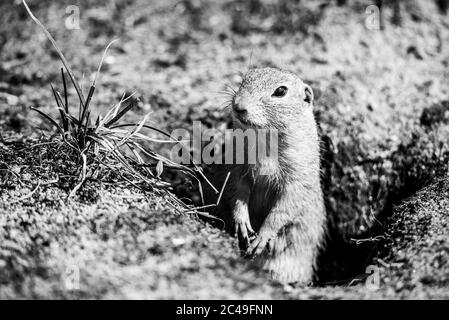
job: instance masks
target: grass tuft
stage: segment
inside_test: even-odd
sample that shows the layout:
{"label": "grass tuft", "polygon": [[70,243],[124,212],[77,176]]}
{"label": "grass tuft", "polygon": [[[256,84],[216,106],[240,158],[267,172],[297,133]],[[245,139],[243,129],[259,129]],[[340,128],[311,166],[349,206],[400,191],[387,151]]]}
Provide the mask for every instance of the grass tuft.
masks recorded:
{"label": "grass tuft", "polygon": [[[151,190],[161,192],[168,196],[177,209],[181,206],[192,212],[210,217],[209,215],[183,203],[172,194],[170,184],[161,180],[160,177],[165,167],[182,171],[197,181],[201,190],[201,179],[205,180],[218,193],[217,189],[205,178],[201,168],[192,160],[189,166],[178,164],[150,149],[144,144],[145,142],[160,143],[181,143],[168,133],[147,124],[151,113],[147,113],[139,123],[129,123],[117,124],[133,107],[132,95],[126,97],[123,95],[121,100],[103,116],[98,116],[95,121],[92,120],[90,108],[93,96],[95,92],[97,79],[108,50],[116,40],[109,43],[104,52],[93,81],[85,98],[82,89],[68,63],[53,37],[45,27],[32,13],[25,0],[21,0],[29,15],[42,29],[52,44],[64,66],[61,70],[61,78],[63,89],[62,93],[58,91],[51,84],[51,88],[59,114],[59,119],[55,118],[44,112],[34,107],[30,107],[47,120],[57,129],[58,133],[54,138],[72,152],[80,166],[78,182],[69,194],[68,198],[73,197],[89,176],[94,177],[95,173],[105,168],[118,169],[123,180],[143,191]],[[70,113],[69,104],[68,83],[66,75],[67,73],[76,91],[79,108],[76,116]],[[145,128],[168,138],[163,140],[153,138],[140,132]],[[151,160],[145,161],[143,157]]]}

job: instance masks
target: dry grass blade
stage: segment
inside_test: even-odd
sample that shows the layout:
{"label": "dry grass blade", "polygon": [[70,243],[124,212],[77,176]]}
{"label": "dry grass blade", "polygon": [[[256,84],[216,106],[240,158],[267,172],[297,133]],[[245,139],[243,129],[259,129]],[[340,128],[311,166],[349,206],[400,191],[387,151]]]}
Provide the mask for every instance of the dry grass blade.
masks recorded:
{"label": "dry grass blade", "polygon": [[56,42],[52,36],[42,23],[36,18],[28,6],[25,0],[21,0],[26,9],[28,13],[35,23],[39,25],[39,26],[44,32],[47,37],[50,41],[57,52],[59,57],[64,65],[67,71],[76,90],[80,100],[82,104],[85,104],[85,100],[81,88],[78,83],[74,75],[74,74],[70,68],[68,63],[65,57],[57,45]]}
{"label": "dry grass blade", "polygon": [[86,178],[87,170],[87,159],[85,154],[83,152],[81,155],[83,162],[82,170],[82,174],[80,182],[74,187],[68,196],[68,198],[71,198],[81,186],[84,182]]}
{"label": "dry grass blade", "polygon": [[144,124],[147,120],[150,114],[148,113],[144,118],[133,130],[123,137],[119,143],[116,146],[113,151],[118,148],[122,146],[124,144],[130,139],[142,128]]}
{"label": "dry grass blade", "polygon": [[[83,128],[86,132],[90,117],[90,113],[89,109],[92,98],[96,88],[96,81],[102,66],[104,60],[108,50],[113,43],[119,40],[117,39],[110,42],[105,49],[100,62],[96,73],[92,84],[89,89],[88,95],[86,100],[83,106],[80,121],[79,131],[84,122],[84,128]],[[84,120],[86,120],[85,124]]]}
{"label": "dry grass blade", "polygon": [[228,172],[226,178],[222,187],[218,198],[216,204],[218,206],[221,200],[222,195],[226,186],[231,173],[232,172]]}
{"label": "dry grass blade", "polygon": [[57,122],[50,116],[38,109],[34,107],[31,107],[29,108],[37,112],[47,119],[48,120],[54,125],[56,126],[61,134],[64,134],[64,132],[63,130]]}
{"label": "dry grass blade", "polygon": [[102,65],[106,56],[107,52],[112,45],[113,44],[119,40],[120,39],[114,39],[116,40],[112,40],[107,46],[104,51],[100,62],[96,73],[94,78],[93,83],[92,85],[95,86],[97,78],[100,72],[101,68]]}
{"label": "dry grass blade", "polygon": [[153,138],[150,137],[140,133],[139,132],[135,132],[132,137],[136,140],[142,140],[152,142],[167,144],[175,144],[178,142],[171,140],[164,140]]}
{"label": "dry grass blade", "polygon": [[[193,165],[196,171],[201,177],[201,178],[205,180],[208,185],[213,189],[216,194],[220,193],[219,192],[206,176],[204,174],[202,171],[201,167],[198,166],[195,162],[193,158],[190,154],[189,150],[186,150],[189,156],[191,164]],[[183,148],[185,148],[181,141],[175,138],[168,133],[154,127],[146,125],[143,125],[144,128],[147,128],[160,133],[166,136],[171,139],[175,142],[180,143]],[[115,128],[131,126],[133,126],[134,125],[128,124],[120,124],[122,125],[117,125],[112,128]]]}
{"label": "dry grass blade", "polygon": [[12,201],[9,203],[16,203],[27,199],[32,197],[33,194],[37,191],[40,186],[40,182],[38,182],[38,183],[34,190],[33,190],[28,194],[18,199]]}
{"label": "dry grass blade", "polygon": [[109,122],[116,117],[122,104],[132,98],[132,96],[134,96],[136,92],[133,92],[133,93],[125,98],[125,92],[122,96],[120,101],[115,106],[110,109],[104,117],[99,123],[96,129],[98,129],[96,130],[107,126],[104,124]]}
{"label": "dry grass blade", "polygon": [[109,121],[104,125],[107,129],[109,127],[116,122],[126,114],[134,105],[135,104],[131,101],[129,101],[125,107],[120,111]]}

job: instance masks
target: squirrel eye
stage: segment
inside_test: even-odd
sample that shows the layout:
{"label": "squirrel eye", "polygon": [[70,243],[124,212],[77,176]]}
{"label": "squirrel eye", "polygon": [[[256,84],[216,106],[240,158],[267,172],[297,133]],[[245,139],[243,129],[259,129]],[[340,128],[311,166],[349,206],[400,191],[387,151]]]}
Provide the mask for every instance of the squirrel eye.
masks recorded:
{"label": "squirrel eye", "polygon": [[283,86],[281,86],[277,88],[272,95],[274,97],[281,97],[285,96],[288,90],[287,87]]}

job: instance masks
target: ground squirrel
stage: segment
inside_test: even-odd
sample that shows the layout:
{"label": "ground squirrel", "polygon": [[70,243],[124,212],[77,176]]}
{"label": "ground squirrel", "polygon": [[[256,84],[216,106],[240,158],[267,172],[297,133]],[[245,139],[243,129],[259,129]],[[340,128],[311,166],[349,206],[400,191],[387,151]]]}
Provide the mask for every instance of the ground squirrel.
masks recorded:
{"label": "ground squirrel", "polygon": [[[232,108],[233,128],[276,131],[278,135],[278,159],[258,158],[256,163],[214,165],[211,178],[214,185],[219,186],[223,185],[229,172],[229,177],[219,204],[211,212],[225,221],[228,230],[238,235],[240,246],[259,266],[268,271],[273,279],[286,283],[309,284],[313,279],[317,255],[323,241],[326,218],[322,192],[320,184],[320,170],[319,141],[316,122],[313,113],[313,91],[299,77],[290,72],[273,68],[261,68],[248,71],[232,100]],[[206,190],[205,199],[213,197],[210,190]],[[245,151],[247,155],[252,152],[246,144]]]}

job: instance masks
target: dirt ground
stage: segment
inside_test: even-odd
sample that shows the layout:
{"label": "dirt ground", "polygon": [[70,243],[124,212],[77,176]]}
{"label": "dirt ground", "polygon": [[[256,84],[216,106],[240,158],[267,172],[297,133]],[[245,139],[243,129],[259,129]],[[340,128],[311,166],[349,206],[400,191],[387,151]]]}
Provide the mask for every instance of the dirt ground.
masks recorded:
{"label": "dirt ground", "polygon": [[[236,239],[175,204],[159,192],[146,193],[108,177],[88,180],[72,199],[66,198],[76,183],[79,165],[49,140],[55,129],[28,106],[35,106],[52,114],[57,114],[50,84],[60,89],[60,61],[43,33],[27,15],[19,0],[0,3],[0,298],[69,298],[308,299],[372,299],[449,298],[448,174],[449,100],[449,15],[432,1],[398,1],[400,10],[386,4],[382,8],[381,29],[371,23],[376,11],[369,1],[315,1],[311,2],[257,0],[245,1],[145,1],[141,0],[85,1],[79,4],[79,29],[68,29],[66,22],[74,13],[71,1],[30,1],[30,8],[54,36],[79,79],[84,79],[85,89],[92,80],[104,49],[112,39],[120,39],[111,48],[103,66],[92,103],[94,114],[105,114],[124,94],[135,92],[136,106],[126,117],[125,121],[137,121],[152,110],[150,122],[161,129],[191,128],[193,121],[201,121],[205,126],[225,128],[229,122],[225,97],[221,94],[228,86],[237,87],[243,73],[250,67],[274,66],[292,70],[314,89],[316,115],[320,124],[323,143],[323,181],[329,225],[326,251],[321,255],[317,283],[308,287],[294,287],[271,282],[239,256]],[[194,191],[183,185],[183,179],[171,176],[175,193],[180,197],[192,196]],[[167,146],[154,145],[161,154],[168,153]]]}

